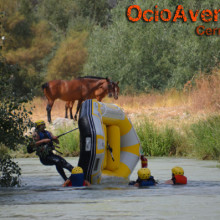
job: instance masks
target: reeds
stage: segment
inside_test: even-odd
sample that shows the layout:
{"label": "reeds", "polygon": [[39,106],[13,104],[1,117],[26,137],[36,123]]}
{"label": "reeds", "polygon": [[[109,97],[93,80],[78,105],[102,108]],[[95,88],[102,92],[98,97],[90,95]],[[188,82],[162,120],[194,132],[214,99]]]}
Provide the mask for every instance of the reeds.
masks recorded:
{"label": "reeds", "polygon": [[197,122],[183,126],[181,131],[171,126],[163,126],[159,127],[155,125],[155,123],[151,122],[147,119],[142,120],[142,122],[136,125],[136,130],[141,142],[142,149],[144,154],[148,156],[181,156],[192,157],[200,159],[205,159],[220,160],[220,115],[213,115],[203,119],[197,121]]}
{"label": "reeds", "polygon": [[140,140],[142,148],[144,154],[150,156],[167,156],[176,155],[176,147],[177,149],[179,142],[178,144],[177,132],[172,128],[170,128],[166,126],[162,128],[163,127],[157,127],[151,122],[146,118],[145,120],[141,120],[143,121],[135,126],[136,128],[137,134]]}
{"label": "reeds", "polygon": [[220,160],[220,116],[218,115],[213,115],[204,120],[201,120],[194,124],[190,125],[188,130],[186,130],[186,136],[187,136],[186,140],[187,144],[192,150],[191,154],[197,158],[204,159],[211,159]]}
{"label": "reeds", "polygon": [[[78,156],[80,151],[79,149],[80,145],[79,140],[79,131],[75,130],[77,131],[74,131],[65,135],[65,136],[60,137],[59,140],[60,141],[59,146],[61,148],[55,148],[59,151],[65,156]],[[57,135],[64,133],[72,129],[72,127],[66,127],[64,128],[60,127],[60,128],[55,129],[54,134]]]}

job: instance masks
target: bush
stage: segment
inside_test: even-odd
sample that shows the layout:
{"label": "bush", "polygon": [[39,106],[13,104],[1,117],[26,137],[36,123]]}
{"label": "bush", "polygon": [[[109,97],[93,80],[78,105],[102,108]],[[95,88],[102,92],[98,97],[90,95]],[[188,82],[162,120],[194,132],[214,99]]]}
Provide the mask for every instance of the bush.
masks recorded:
{"label": "bush", "polygon": [[187,133],[187,144],[192,147],[193,151],[192,154],[201,159],[220,159],[220,116],[218,115],[216,116],[211,116],[206,119],[207,120],[202,120],[190,126],[189,130],[185,133]]}
{"label": "bush", "polygon": [[154,124],[149,121],[149,120],[145,119],[144,122],[140,123],[136,126],[136,130],[140,140],[144,155],[145,154],[151,156],[165,156],[174,155],[176,154],[176,150],[179,145],[178,136],[175,130],[172,128],[167,127],[158,129]]}
{"label": "bush", "polygon": [[19,166],[7,155],[0,159],[0,169],[1,173],[0,180],[0,186],[4,187],[8,187],[8,186],[12,187],[20,184],[20,180],[19,178],[21,174],[21,170]]}
{"label": "bush", "polygon": [[19,70],[16,66],[10,65],[4,61],[3,57],[0,61],[0,124],[0,180],[0,186],[14,186],[19,183],[20,169],[16,163],[14,163],[8,155],[8,151],[4,149],[7,148],[12,150],[16,150],[20,147],[18,145],[27,144],[29,140],[28,137],[24,136],[24,133],[29,126],[32,126],[32,121],[28,118],[31,113],[26,110],[25,105],[31,98],[30,94],[23,96],[21,95],[21,91],[19,91],[19,87],[14,88],[13,86],[16,79],[17,73]]}

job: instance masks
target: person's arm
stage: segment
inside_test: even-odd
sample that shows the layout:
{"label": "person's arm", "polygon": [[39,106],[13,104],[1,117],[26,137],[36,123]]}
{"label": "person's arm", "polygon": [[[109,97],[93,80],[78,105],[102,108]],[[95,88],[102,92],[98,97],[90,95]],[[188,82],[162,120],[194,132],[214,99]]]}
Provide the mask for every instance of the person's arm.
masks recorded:
{"label": "person's arm", "polygon": [[67,179],[62,186],[65,187],[69,185],[70,181],[70,179]]}
{"label": "person's arm", "polygon": [[42,144],[46,144],[50,142],[52,140],[48,139],[43,139],[41,140],[37,141],[36,140],[35,145],[38,146]]}
{"label": "person's arm", "polygon": [[38,146],[45,143],[46,144],[50,142],[51,141],[48,137],[48,139],[44,139],[40,140],[40,138],[38,134],[36,132],[33,136],[33,138],[35,142],[35,146]]}
{"label": "person's arm", "polygon": [[89,181],[85,180],[85,186],[90,186],[91,185]]}
{"label": "person's arm", "polygon": [[134,186],[139,187],[140,185],[138,182],[134,184]]}
{"label": "person's arm", "polygon": [[53,141],[58,144],[59,144],[59,140],[58,140],[57,136],[55,136],[50,132],[49,132],[51,136]]}
{"label": "person's arm", "polygon": [[135,181],[130,181],[128,185],[132,185],[132,186],[137,182]]}
{"label": "person's arm", "polygon": [[174,183],[172,179],[165,181],[165,184],[169,184],[173,185]]}
{"label": "person's arm", "polygon": [[154,183],[154,185],[158,184],[158,181],[155,180],[153,176],[152,177],[151,175],[149,180],[152,180]]}

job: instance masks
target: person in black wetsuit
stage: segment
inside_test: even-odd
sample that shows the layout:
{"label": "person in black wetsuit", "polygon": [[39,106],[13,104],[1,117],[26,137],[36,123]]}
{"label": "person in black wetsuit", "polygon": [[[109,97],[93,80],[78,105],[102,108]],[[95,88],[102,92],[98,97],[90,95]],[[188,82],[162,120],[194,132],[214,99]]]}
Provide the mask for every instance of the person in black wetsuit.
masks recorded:
{"label": "person in black wetsuit", "polygon": [[65,181],[67,180],[66,173],[65,175],[64,168],[70,171],[71,172],[73,168],[74,167],[65,160],[65,159],[60,156],[53,153],[53,151],[55,148],[53,144],[53,141],[59,145],[59,141],[57,137],[55,136],[50,132],[44,129],[46,128],[44,120],[40,120],[35,122],[36,131],[35,132],[33,136],[33,138],[35,142],[35,147],[36,153],[39,157],[40,160],[43,165],[47,165],[52,166],[50,165],[55,165],[58,172],[64,180]]}

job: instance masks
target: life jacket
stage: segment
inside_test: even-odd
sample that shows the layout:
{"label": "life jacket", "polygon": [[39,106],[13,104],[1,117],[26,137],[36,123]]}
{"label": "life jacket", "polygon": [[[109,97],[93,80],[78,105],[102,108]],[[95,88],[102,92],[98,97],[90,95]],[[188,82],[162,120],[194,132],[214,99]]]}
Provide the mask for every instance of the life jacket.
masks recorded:
{"label": "life jacket", "polygon": [[52,139],[50,132],[49,132],[45,130],[45,132],[40,132],[39,130],[38,134],[40,138],[40,140],[49,138],[49,139],[53,140]]}
{"label": "life jacket", "polygon": [[37,147],[36,154],[41,158],[45,158],[52,153],[53,147],[52,137],[50,133],[51,132],[49,132],[45,130],[46,131],[42,132],[38,131],[38,134],[40,138],[40,140],[50,138],[48,139],[52,139],[50,140],[52,141],[47,144],[41,144],[41,145]]}
{"label": "life jacket", "polygon": [[139,186],[142,186],[140,187],[145,186],[151,186],[155,185],[155,181],[153,176],[152,175],[149,179],[145,180],[140,180],[139,182]]}
{"label": "life jacket", "polygon": [[173,180],[174,184],[187,184],[187,177],[186,177],[182,175],[175,175]]}
{"label": "life jacket", "polygon": [[73,186],[78,187],[85,186],[84,175],[83,173],[78,173],[80,174],[71,174],[70,179],[71,183],[67,186]]}

